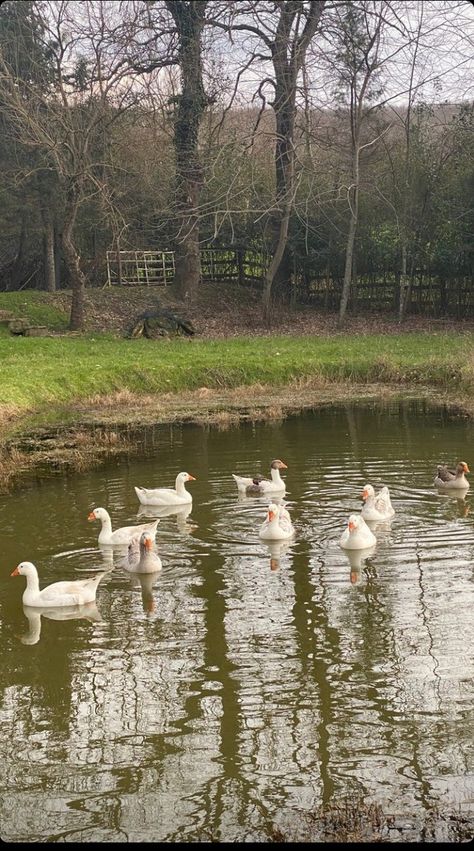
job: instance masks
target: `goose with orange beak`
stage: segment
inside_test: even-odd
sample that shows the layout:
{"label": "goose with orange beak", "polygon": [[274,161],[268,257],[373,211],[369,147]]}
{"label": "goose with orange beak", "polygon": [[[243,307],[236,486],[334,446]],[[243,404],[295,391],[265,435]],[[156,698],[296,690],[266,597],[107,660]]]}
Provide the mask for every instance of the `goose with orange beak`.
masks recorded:
{"label": "goose with orange beak", "polygon": [[55,582],[40,590],[38,574],[36,567],[33,563],[25,561],[17,565],[10,575],[15,576],[21,575],[26,577],[27,584],[22,597],[23,606],[59,607],[70,606],[78,606],[93,602],[96,598],[97,588],[101,580],[109,571],[101,571],[90,578],[77,580]]}
{"label": "goose with orange beak", "polygon": [[134,573],[154,573],[162,569],[162,562],[155,550],[155,537],[150,533],[145,531],[130,542],[128,549],[128,555],[124,565],[125,569]]}
{"label": "goose with orange beak", "polygon": [[186,472],[180,472],[175,479],[175,488],[167,488],[163,487],[151,489],[135,486],[134,488],[141,505],[152,505],[159,506],[188,504],[192,502],[192,494],[186,490],[185,483],[189,481],[196,481],[195,477]]}
{"label": "goose with orange beak", "polygon": [[366,484],[362,492],[361,497],[364,502],[361,512],[362,517],[367,521],[380,521],[390,519],[395,513],[391,501],[388,487],[384,486],[377,494],[372,485]]}
{"label": "goose with orange beak", "polygon": [[340,546],[345,549],[361,549],[373,546],[376,542],[375,536],[361,515],[351,514],[349,517],[348,524],[341,537],[340,542]]}
{"label": "goose with orange beak", "polygon": [[275,503],[271,503],[268,508],[267,517],[260,527],[259,534],[262,539],[269,541],[286,540],[292,537],[295,533],[288,510],[283,506],[276,505]]}
{"label": "goose with orange beak", "polygon": [[271,462],[270,474],[272,478],[266,479],[258,474],[253,477],[244,477],[233,474],[232,475],[237,485],[239,492],[251,496],[267,495],[276,494],[279,496],[284,496],[286,489],[285,481],[280,477],[280,470],[287,469],[287,465],[279,459],[276,459]]}
{"label": "goose with orange beak", "polygon": [[445,490],[465,490],[469,489],[470,485],[468,481],[465,477],[465,473],[470,473],[470,470],[466,462],[460,461],[457,465],[455,470],[448,468],[447,465],[438,465],[434,485],[439,488]]}
{"label": "goose with orange beak", "polygon": [[127,546],[132,538],[136,535],[145,531],[155,535],[159,519],[146,524],[138,524],[131,526],[121,527],[113,531],[112,524],[109,512],[104,507],[97,507],[88,514],[88,521],[100,520],[101,524],[101,530],[98,537],[98,544],[108,546]]}

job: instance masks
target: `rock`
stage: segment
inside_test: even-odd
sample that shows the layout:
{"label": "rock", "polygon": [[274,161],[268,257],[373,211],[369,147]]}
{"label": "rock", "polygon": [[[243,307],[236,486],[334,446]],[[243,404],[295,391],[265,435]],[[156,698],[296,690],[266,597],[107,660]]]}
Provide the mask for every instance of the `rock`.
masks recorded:
{"label": "rock", "polygon": [[22,318],[16,318],[9,321],[8,326],[11,333],[15,335],[23,335],[27,328],[31,327],[31,323],[29,320]]}
{"label": "rock", "polygon": [[23,333],[24,336],[30,337],[49,336],[50,332],[47,326],[36,326],[30,327],[25,329]]}
{"label": "rock", "polygon": [[127,337],[134,338],[143,336],[149,339],[155,339],[161,337],[167,337],[183,335],[192,336],[196,333],[196,329],[190,320],[168,309],[159,309],[152,311],[147,311],[141,314],[127,333]]}

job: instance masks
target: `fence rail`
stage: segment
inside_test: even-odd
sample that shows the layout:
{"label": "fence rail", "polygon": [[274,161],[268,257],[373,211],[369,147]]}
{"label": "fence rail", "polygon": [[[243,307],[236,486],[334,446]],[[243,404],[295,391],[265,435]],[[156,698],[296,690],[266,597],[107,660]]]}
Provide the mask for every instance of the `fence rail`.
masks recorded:
{"label": "fence rail", "polygon": [[[411,315],[450,316],[455,318],[474,317],[474,282],[467,276],[448,278],[434,277],[419,275],[412,280],[409,300],[406,311]],[[384,311],[397,312],[399,303],[399,283],[394,276],[392,280],[359,278],[350,288],[349,307],[351,312],[380,312]],[[295,291],[296,301],[310,304],[321,309],[333,312],[339,309],[342,290],[342,280],[321,276],[310,281],[296,280]]]}
{"label": "fence rail", "polygon": [[[474,316],[474,281],[468,276],[450,277],[432,276],[420,269],[412,280],[410,298],[407,307],[407,313],[460,318]],[[107,251],[107,286],[166,286],[174,281],[175,263],[174,251],[135,250],[131,251]],[[262,286],[268,259],[267,255],[262,251],[235,246],[201,249],[201,275],[203,280],[234,282],[244,285]],[[359,277],[350,289],[349,308],[351,312],[397,312],[399,299],[399,282],[395,276],[378,277],[365,275]],[[310,274],[303,264],[292,275],[291,292],[296,302],[311,304],[325,311],[338,311],[342,289],[342,278]]]}
{"label": "fence rail", "polygon": [[154,286],[158,285],[165,286],[173,280],[175,272],[174,253],[170,251],[146,251],[137,250],[133,251],[107,251],[106,255],[107,267],[107,285],[132,286]]}
{"label": "fence rail", "polygon": [[[107,286],[166,286],[173,281],[175,273],[175,257],[172,251],[133,250],[135,251],[107,251],[106,257],[107,265]],[[236,247],[207,249],[201,249],[201,273],[203,280],[236,281],[242,284],[262,281],[265,270],[265,256],[262,252]]]}

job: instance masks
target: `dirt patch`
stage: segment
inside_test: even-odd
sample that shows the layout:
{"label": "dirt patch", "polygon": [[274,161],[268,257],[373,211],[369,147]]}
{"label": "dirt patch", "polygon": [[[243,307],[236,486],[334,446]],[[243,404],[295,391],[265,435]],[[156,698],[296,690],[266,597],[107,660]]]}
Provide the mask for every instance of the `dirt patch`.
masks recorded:
{"label": "dirt patch", "polygon": [[[327,314],[312,306],[294,306],[284,305],[276,309],[270,326],[263,321],[259,289],[254,287],[225,283],[202,283],[194,306],[185,305],[176,295],[172,287],[112,287],[87,289],[85,297],[85,331],[90,332],[108,332],[123,336],[143,311],[169,308],[190,319],[196,328],[198,337],[210,339],[229,338],[238,336],[301,335],[333,336],[338,335],[379,333],[398,334],[402,330],[408,333],[455,331],[459,333],[474,331],[474,320],[458,321],[418,316],[408,317],[401,327],[395,315],[377,314],[362,316],[349,316],[343,328],[339,327],[337,314]],[[44,301],[69,313],[71,293],[65,291],[52,294],[42,293]]]}

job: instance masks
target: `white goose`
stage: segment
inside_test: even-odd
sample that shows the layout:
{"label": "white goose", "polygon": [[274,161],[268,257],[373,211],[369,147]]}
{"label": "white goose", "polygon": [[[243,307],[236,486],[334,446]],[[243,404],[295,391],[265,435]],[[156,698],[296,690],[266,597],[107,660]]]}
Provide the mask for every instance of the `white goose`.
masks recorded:
{"label": "white goose", "polygon": [[262,539],[274,541],[279,540],[286,540],[292,537],[295,533],[289,513],[285,507],[271,503],[268,508],[267,517],[260,527],[259,535]]}
{"label": "white goose", "polygon": [[22,597],[23,606],[57,607],[62,606],[79,606],[94,601],[96,597],[97,586],[101,580],[109,571],[103,571],[87,579],[54,582],[40,591],[37,569],[33,563],[25,561],[20,563],[12,572],[10,576],[25,575],[27,581],[27,585]]}
{"label": "white goose", "polygon": [[340,541],[340,546],[345,549],[361,549],[373,546],[376,542],[375,536],[361,515],[350,514],[347,527],[342,534]]}
{"label": "white goose", "polygon": [[391,503],[389,490],[386,485],[376,494],[372,485],[366,484],[362,492],[361,497],[364,501],[361,513],[362,517],[367,521],[375,521],[386,520],[394,516],[395,512]]}
{"label": "white goose", "polygon": [[160,558],[154,550],[154,536],[148,532],[142,532],[139,538],[137,535],[130,543],[128,547],[128,555],[124,565],[125,569],[134,573],[154,573],[162,569],[162,563]]}
{"label": "white goose", "polygon": [[112,531],[112,525],[110,516],[108,512],[105,508],[99,507],[92,510],[88,516],[88,521],[93,521],[97,519],[101,520],[101,530],[98,537],[98,545],[127,546],[134,535],[140,535],[143,531],[147,531],[152,534],[156,534],[156,528],[159,522],[159,519],[147,524],[141,524],[132,526],[122,527]]}
{"label": "white goose", "polygon": [[186,472],[181,472],[176,476],[175,488],[159,488],[149,489],[135,486],[134,489],[141,504],[146,505],[154,505],[158,506],[187,504],[192,502],[192,496],[186,489],[184,484],[188,481],[196,481],[195,477]]}
{"label": "white goose", "polygon": [[465,473],[470,473],[470,470],[466,462],[462,461],[456,465],[456,470],[452,470],[447,467],[447,465],[438,465],[437,470],[437,474],[434,481],[435,486],[444,490],[448,489],[467,490],[471,486],[465,477]]}
{"label": "white goose", "polygon": [[237,485],[239,492],[248,495],[265,495],[273,493],[283,495],[286,490],[286,485],[280,474],[280,469],[287,469],[287,465],[279,459],[272,460],[270,469],[271,479],[266,479],[259,475],[252,477],[244,477],[233,474],[232,475]]}

